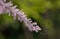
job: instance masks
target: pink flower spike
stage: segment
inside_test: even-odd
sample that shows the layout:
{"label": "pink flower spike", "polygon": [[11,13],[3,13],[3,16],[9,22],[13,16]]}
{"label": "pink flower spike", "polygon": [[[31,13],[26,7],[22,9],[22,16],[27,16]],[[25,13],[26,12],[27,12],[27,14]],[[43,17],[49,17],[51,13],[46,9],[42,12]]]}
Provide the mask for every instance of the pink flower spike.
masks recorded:
{"label": "pink flower spike", "polygon": [[32,20],[27,18],[27,15],[25,15],[25,12],[21,11],[23,10],[17,9],[17,5],[13,6],[13,3],[11,1],[7,3],[6,0],[0,0],[0,14],[4,14],[5,13],[9,15],[7,16],[13,16],[14,20],[18,19],[20,22],[24,22],[27,28],[31,31],[39,32],[38,31],[42,29],[37,25],[37,23],[36,22],[32,22]]}

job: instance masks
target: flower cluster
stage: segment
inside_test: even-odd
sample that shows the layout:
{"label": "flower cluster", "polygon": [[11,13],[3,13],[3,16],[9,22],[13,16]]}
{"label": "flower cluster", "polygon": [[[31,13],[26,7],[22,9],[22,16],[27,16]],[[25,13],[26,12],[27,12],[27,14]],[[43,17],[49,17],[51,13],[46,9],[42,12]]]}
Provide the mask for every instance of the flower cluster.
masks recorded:
{"label": "flower cluster", "polygon": [[21,23],[23,21],[28,29],[31,31],[36,31],[37,33],[40,29],[41,31],[41,29],[37,24],[36,22],[32,22],[32,20],[27,18],[27,16],[23,13],[25,12],[23,12],[19,9],[15,8],[17,7],[17,5],[13,6],[13,3],[11,1],[7,3],[6,0],[0,0],[0,14],[4,14],[5,13],[9,15],[9,16],[13,16],[14,20],[18,19]]}

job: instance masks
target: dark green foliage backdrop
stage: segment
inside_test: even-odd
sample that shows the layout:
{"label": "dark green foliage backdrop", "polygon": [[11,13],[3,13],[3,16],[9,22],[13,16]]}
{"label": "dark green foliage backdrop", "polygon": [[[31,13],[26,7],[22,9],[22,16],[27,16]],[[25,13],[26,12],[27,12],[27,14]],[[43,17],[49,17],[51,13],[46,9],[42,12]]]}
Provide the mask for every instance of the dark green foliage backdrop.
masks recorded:
{"label": "dark green foliage backdrop", "polygon": [[27,16],[27,17],[33,19],[31,20],[36,21],[41,28],[42,30],[37,33],[35,32],[31,32],[25,28],[25,27],[24,23],[20,23],[18,20],[14,21],[13,18],[5,14],[4,15],[0,15],[0,39],[60,39],[60,0],[7,0],[7,2],[12,1],[13,4],[19,6],[16,8],[22,9],[20,10],[24,9],[23,10]]}

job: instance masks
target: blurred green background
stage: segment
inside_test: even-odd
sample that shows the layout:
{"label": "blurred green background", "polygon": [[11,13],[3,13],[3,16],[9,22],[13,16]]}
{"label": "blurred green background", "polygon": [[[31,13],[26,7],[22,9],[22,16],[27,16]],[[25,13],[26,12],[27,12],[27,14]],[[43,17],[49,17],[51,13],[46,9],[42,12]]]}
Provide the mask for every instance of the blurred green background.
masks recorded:
{"label": "blurred green background", "polygon": [[12,1],[13,4],[19,6],[16,8],[22,9],[20,10],[24,9],[23,10],[27,16],[27,17],[32,19],[33,21],[37,22],[39,26],[40,26],[42,30],[37,33],[35,32],[31,32],[24,27],[25,26],[24,23],[22,23],[17,20],[13,20],[13,17],[9,16],[5,14],[4,15],[0,15],[0,39],[60,39],[60,0],[7,0],[7,2]]}

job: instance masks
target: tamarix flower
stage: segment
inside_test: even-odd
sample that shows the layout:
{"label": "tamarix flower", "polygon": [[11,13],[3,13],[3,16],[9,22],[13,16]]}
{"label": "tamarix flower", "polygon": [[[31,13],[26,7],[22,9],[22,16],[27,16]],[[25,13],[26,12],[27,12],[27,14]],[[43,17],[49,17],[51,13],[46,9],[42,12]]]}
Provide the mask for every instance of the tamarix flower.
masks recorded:
{"label": "tamarix flower", "polygon": [[25,13],[20,10],[16,8],[18,6],[13,6],[13,3],[11,1],[7,3],[6,0],[0,0],[0,14],[4,14],[5,13],[9,15],[9,16],[13,16],[14,20],[18,19],[21,23],[23,21],[28,29],[31,31],[36,31],[37,33],[40,29],[41,31],[41,29],[37,24],[36,22],[32,22],[32,20],[27,18],[25,14],[23,14]]}

